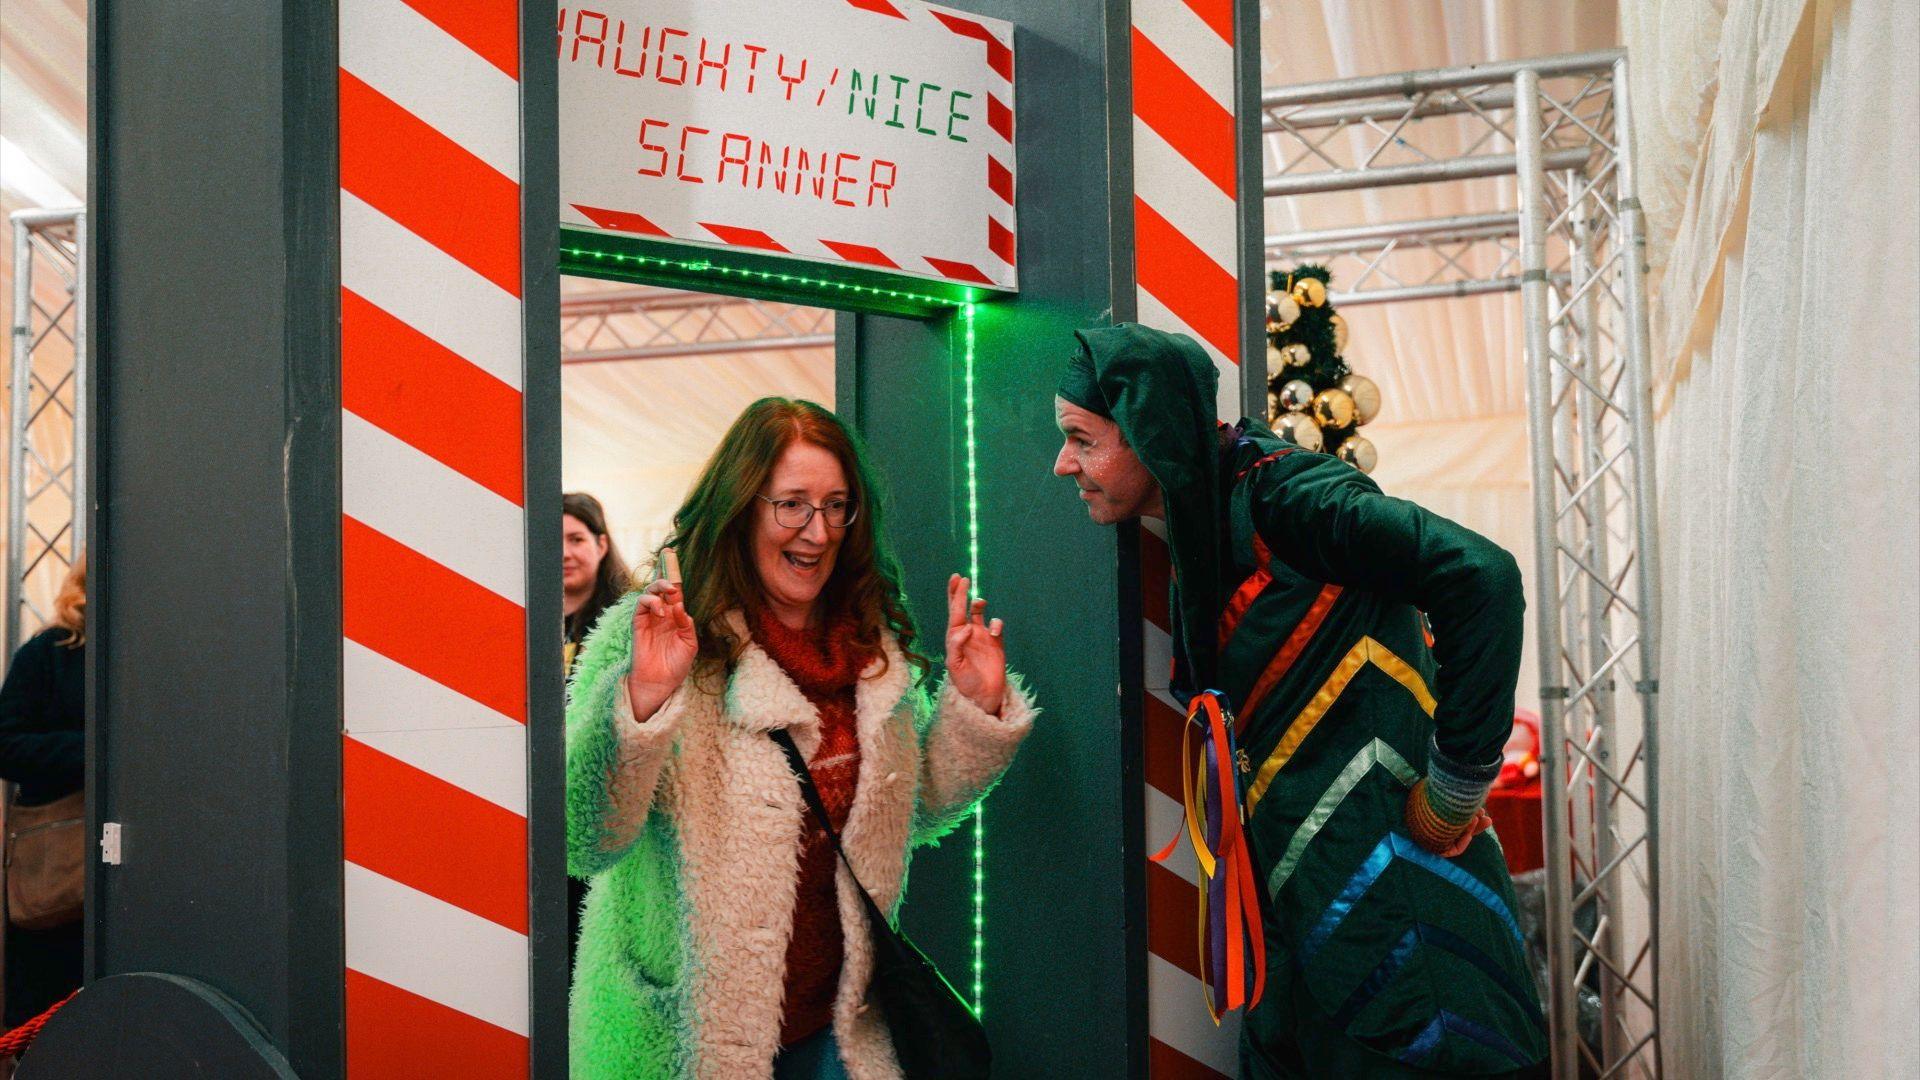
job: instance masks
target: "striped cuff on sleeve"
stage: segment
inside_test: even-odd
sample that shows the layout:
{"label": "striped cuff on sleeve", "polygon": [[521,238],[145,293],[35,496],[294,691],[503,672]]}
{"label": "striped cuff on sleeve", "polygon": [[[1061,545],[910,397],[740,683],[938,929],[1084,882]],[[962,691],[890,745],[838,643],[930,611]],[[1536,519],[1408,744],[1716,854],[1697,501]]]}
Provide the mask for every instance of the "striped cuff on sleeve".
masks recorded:
{"label": "striped cuff on sleeve", "polygon": [[1424,791],[1429,809],[1438,821],[1450,826],[1463,827],[1483,808],[1489,791],[1501,768],[1502,759],[1496,756],[1490,764],[1468,765],[1449,758],[1441,752],[1436,741],[1430,739],[1428,768]]}

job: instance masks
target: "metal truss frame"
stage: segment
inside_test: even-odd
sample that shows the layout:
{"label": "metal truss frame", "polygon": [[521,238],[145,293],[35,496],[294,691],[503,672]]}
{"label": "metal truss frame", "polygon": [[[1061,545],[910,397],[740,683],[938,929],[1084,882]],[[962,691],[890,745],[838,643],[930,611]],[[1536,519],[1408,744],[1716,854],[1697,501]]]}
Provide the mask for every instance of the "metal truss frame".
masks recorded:
{"label": "metal truss frame", "polygon": [[[1611,106],[1610,77],[1604,72],[1617,53],[1598,52],[1268,89],[1262,96],[1262,116],[1266,158],[1264,193],[1270,197],[1447,181],[1515,177],[1520,163],[1514,147],[1514,73],[1525,68],[1544,78],[1566,80],[1556,99],[1566,108],[1543,132],[1542,163],[1549,172],[1585,167],[1595,134]],[[1465,215],[1265,237],[1269,262],[1327,261],[1344,284],[1335,304],[1360,304],[1514,291],[1521,285],[1519,222],[1514,212]],[[1551,270],[1563,282],[1569,272],[1562,252]]]}
{"label": "metal truss frame", "polygon": [[1659,605],[1643,222],[1636,191],[1625,53],[1607,51],[1268,89],[1262,96],[1267,196],[1293,196],[1417,183],[1472,181],[1495,184],[1496,197],[1517,186],[1519,206],[1491,213],[1326,229],[1266,237],[1270,263],[1346,260],[1359,267],[1332,298],[1336,304],[1364,304],[1518,291],[1522,299],[1536,533],[1535,606],[1541,686],[1549,1012],[1555,1077],[1660,1077],[1658,809],[1657,760]]}
{"label": "metal truss frame", "polygon": [[[4,622],[6,657],[10,659],[27,629],[43,625],[52,615],[34,602],[28,580],[51,559],[69,567],[85,550],[86,402],[86,211],[76,209],[24,209],[11,214],[13,234],[10,407],[8,441],[6,568],[9,600]],[[35,292],[50,276],[61,299],[50,307]],[[63,416],[71,428],[55,434],[54,422]],[[56,450],[67,450],[64,463]]]}
{"label": "metal truss frame", "polygon": [[715,295],[673,289],[640,286],[564,297],[561,306],[562,364],[584,364],[747,353],[758,351],[830,347],[834,344],[833,313],[828,309],[733,296]]}

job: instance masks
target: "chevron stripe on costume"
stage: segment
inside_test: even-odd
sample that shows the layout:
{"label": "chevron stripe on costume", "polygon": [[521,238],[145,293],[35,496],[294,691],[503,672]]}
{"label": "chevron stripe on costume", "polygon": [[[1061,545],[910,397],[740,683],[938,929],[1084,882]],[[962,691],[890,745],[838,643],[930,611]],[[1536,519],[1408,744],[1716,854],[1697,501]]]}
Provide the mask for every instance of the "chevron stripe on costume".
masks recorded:
{"label": "chevron stripe on costume", "polygon": [[1284,854],[1268,880],[1269,898],[1277,900],[1281,889],[1297,867],[1310,843],[1331,818],[1345,798],[1376,766],[1386,769],[1402,785],[1410,788],[1418,779],[1418,775],[1399,753],[1379,738],[1375,738],[1357,752],[1327,789],[1294,833]]}
{"label": "chevron stripe on costume", "polygon": [[1517,1046],[1494,1030],[1445,1010],[1441,1010],[1413,1042],[1399,1055],[1402,1061],[1417,1066],[1430,1058],[1439,1045],[1442,1036],[1450,1033],[1471,1039],[1500,1053],[1519,1067],[1529,1064],[1529,1056]]}
{"label": "chevron stripe on costume", "polygon": [[[1526,992],[1494,961],[1464,938],[1433,924],[1416,922],[1388,954],[1332,1015],[1333,1024],[1344,1029],[1383,991],[1422,945],[1440,949],[1471,965],[1517,1001],[1527,1001]],[[1544,1017],[1534,1018],[1544,1025]]]}
{"label": "chevron stripe on costume", "polygon": [[1319,631],[1343,591],[1342,586],[1327,584],[1321,590],[1307,611],[1282,644],[1247,695],[1241,710],[1242,717],[1250,719],[1289,671]]}
{"label": "chevron stripe on costume", "polygon": [[1303,966],[1324,946],[1355,907],[1395,860],[1403,860],[1428,871],[1464,892],[1499,918],[1517,943],[1524,941],[1512,910],[1495,891],[1460,867],[1428,851],[1396,832],[1383,837],[1327,908],[1300,948],[1299,958]]}
{"label": "chevron stripe on costume", "polygon": [[1370,636],[1363,636],[1342,659],[1308,704],[1289,726],[1276,748],[1263,763],[1247,794],[1247,807],[1250,815],[1280,771],[1324,716],[1339,699],[1356,676],[1369,664],[1376,666],[1408,690],[1430,717],[1438,706],[1418,672],[1384,645]]}

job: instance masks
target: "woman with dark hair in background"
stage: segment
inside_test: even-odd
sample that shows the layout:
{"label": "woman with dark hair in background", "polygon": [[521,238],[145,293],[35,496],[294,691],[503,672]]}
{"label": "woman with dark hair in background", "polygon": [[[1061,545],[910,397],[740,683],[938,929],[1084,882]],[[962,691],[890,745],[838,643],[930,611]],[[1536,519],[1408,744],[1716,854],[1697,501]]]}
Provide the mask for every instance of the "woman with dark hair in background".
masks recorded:
{"label": "woman with dark hair in background", "polygon": [[[563,597],[564,631],[563,661],[565,674],[570,677],[582,642],[606,609],[618,600],[630,586],[630,571],[611,539],[602,505],[594,496],[581,492],[563,494]],[[570,963],[579,938],[581,908],[586,894],[586,881],[569,876],[569,927]]]}
{"label": "woman with dark hair in background", "polygon": [[[17,649],[0,688],[0,778],[19,787],[9,811],[7,847],[10,873],[34,873],[38,901],[56,894],[70,902],[31,912],[9,910],[5,940],[5,1027],[11,1028],[34,1017],[81,987],[84,927],[79,902],[79,879],[84,871],[70,858],[51,860],[39,857],[63,842],[83,844],[84,807],[75,799],[84,781],[86,559],[83,555],[72,567],[55,599],[52,623]],[[28,828],[40,833],[30,868],[13,857]],[[17,903],[24,880],[9,883],[8,893]],[[53,807],[65,798],[75,805]]]}
{"label": "woman with dark hair in background", "polygon": [[581,642],[606,608],[618,600],[629,587],[629,569],[612,542],[602,504],[590,494],[576,492],[563,495],[563,608],[565,619],[565,662],[569,675]]}

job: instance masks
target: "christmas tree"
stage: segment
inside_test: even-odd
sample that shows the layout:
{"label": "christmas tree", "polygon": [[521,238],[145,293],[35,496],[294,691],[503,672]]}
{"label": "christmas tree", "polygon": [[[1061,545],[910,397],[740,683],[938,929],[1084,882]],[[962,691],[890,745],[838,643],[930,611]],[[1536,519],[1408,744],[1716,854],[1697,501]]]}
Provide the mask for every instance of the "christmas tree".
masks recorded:
{"label": "christmas tree", "polygon": [[1273,271],[1266,303],[1267,354],[1269,383],[1269,420],[1276,432],[1305,449],[1330,453],[1366,472],[1372,472],[1378,457],[1372,442],[1357,432],[1359,427],[1372,421],[1380,412],[1381,398],[1378,386],[1366,377],[1352,372],[1342,355],[1348,339],[1345,321],[1328,301],[1331,274],[1324,266],[1302,265],[1290,271]]}

